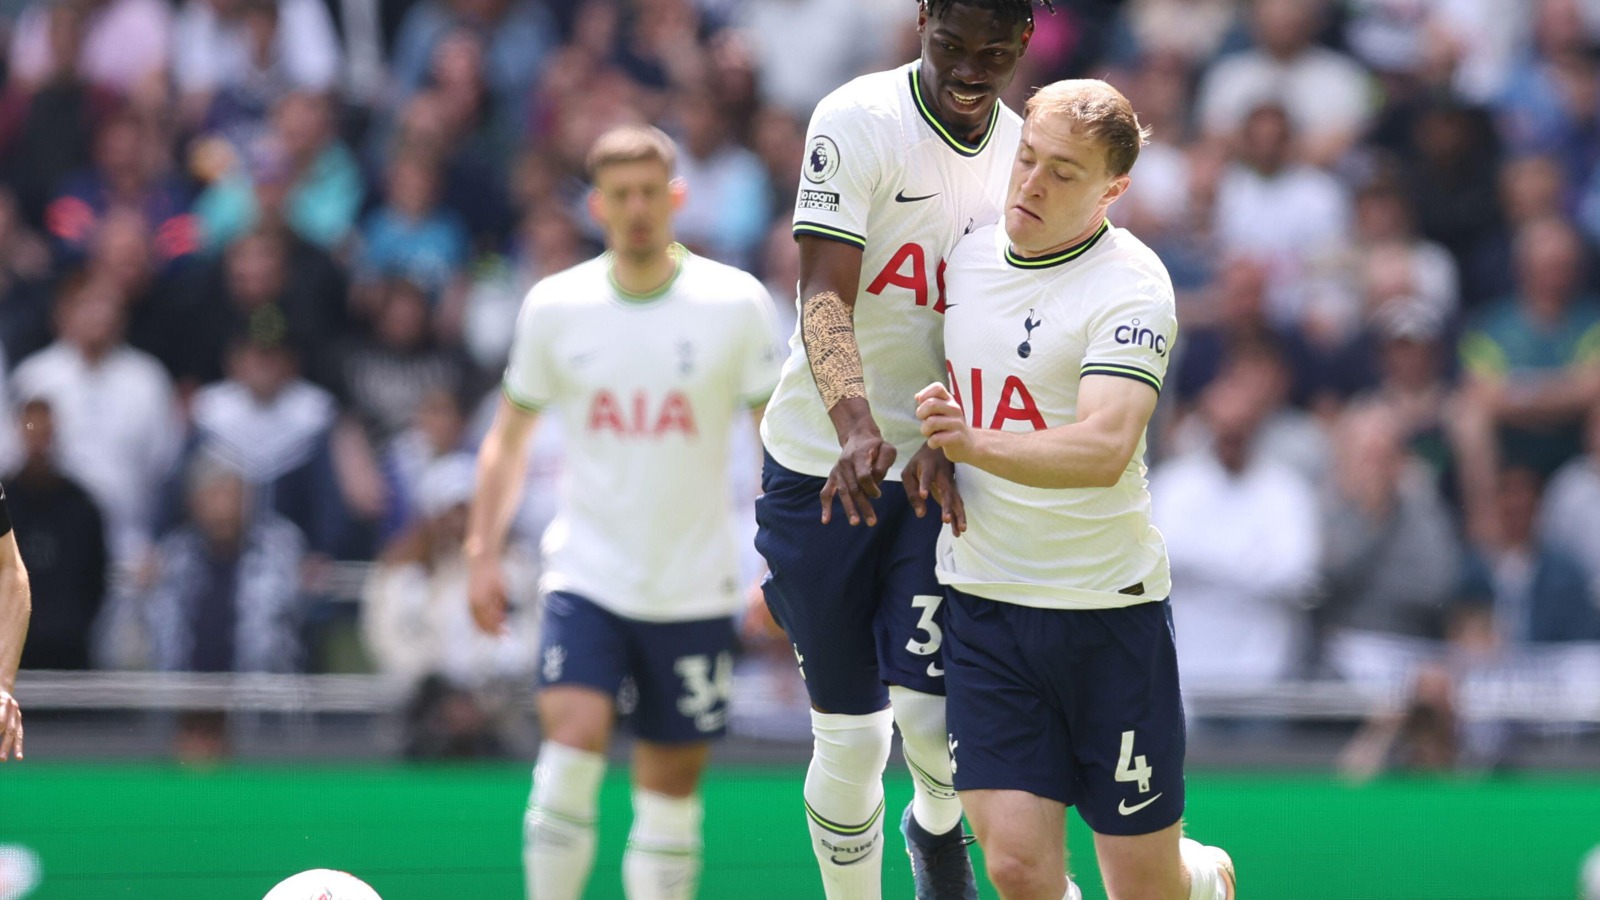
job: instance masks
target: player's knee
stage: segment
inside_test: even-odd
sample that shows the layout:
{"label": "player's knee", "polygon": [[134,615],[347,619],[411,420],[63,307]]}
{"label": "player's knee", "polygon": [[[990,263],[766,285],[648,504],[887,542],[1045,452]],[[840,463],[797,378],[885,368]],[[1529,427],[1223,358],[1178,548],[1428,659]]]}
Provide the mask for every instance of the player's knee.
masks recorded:
{"label": "player's knee", "polygon": [[1002,843],[993,847],[985,847],[985,863],[990,880],[1003,898],[1044,896],[1046,892],[1058,886],[1057,895],[1065,889],[1065,873],[1052,871],[1048,857],[1030,852],[1025,848],[1008,846]]}
{"label": "player's knee", "polygon": [[887,762],[893,733],[892,714],[888,709],[869,715],[844,715],[813,712],[814,762],[826,769],[831,776],[847,781],[860,783],[875,782],[880,778]]}
{"label": "player's knee", "polygon": [[550,742],[590,753],[601,754],[606,750],[609,738],[609,729],[606,725],[576,720],[568,720],[547,728],[545,738]]}

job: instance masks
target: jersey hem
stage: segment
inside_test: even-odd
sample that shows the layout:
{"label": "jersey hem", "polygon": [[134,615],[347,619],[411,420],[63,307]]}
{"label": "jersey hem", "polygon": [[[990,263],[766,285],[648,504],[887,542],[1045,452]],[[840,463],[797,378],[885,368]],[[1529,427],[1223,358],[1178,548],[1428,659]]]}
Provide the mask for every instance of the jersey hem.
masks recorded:
{"label": "jersey hem", "polygon": [[1116,609],[1166,600],[1170,592],[1170,586],[1165,590],[1143,595],[1023,583],[970,581],[958,574],[938,567],[936,574],[938,582],[971,595],[998,602],[1043,609],[1076,610]]}

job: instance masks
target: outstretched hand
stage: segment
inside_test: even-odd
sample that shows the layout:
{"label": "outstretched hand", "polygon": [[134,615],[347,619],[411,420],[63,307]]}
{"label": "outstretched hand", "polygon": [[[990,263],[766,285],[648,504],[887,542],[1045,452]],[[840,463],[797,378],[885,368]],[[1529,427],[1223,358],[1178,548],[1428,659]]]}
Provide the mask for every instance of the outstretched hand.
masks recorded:
{"label": "outstretched hand", "polygon": [[925,444],[910,460],[902,472],[902,480],[908,500],[919,518],[927,514],[927,500],[930,496],[940,505],[942,521],[951,526],[953,536],[958,537],[967,529],[964,506],[955,482],[954,465],[942,451]]}

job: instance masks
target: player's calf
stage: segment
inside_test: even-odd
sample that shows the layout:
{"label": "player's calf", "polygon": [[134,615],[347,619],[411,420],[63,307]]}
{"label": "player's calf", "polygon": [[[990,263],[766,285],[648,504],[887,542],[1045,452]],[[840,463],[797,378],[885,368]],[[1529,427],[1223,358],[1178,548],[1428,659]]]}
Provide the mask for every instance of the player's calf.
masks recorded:
{"label": "player's calf", "polygon": [[887,709],[867,715],[847,715],[813,712],[814,753],[805,783],[804,796],[813,848],[821,870],[827,900],[878,900],[881,896],[881,854],[884,805],[882,774],[887,761],[892,733],[892,713]]}

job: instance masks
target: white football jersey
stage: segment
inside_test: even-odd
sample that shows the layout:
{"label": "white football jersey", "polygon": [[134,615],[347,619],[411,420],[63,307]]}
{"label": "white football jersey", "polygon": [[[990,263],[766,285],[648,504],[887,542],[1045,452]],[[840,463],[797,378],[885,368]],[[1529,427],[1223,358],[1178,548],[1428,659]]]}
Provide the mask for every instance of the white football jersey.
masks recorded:
{"label": "white football jersey", "polygon": [[[956,247],[947,272],[946,352],[950,390],[975,427],[1027,433],[1076,423],[1080,378],[1088,376],[1128,377],[1160,391],[1176,335],[1174,292],[1167,272],[1155,253],[1130,233],[1106,222],[1086,242],[1048,257],[1027,260],[1013,253],[1001,225],[975,232]],[[1151,500],[1145,479],[1144,436],[1117,484],[1108,488],[1044,489],[1018,484],[969,465],[957,465],[957,483],[965,505],[968,529],[957,539],[946,527],[938,543],[938,580],[977,596],[1024,605],[1057,608],[1110,608],[1166,599],[1171,586],[1164,540],[1151,522]]]}
{"label": "white football jersey", "polygon": [[617,614],[646,621],[685,621],[732,614],[742,603],[728,485],[730,430],[744,425],[744,414],[766,402],[775,384],[780,350],[773,337],[769,294],[752,275],[679,249],[681,266],[673,282],[650,297],[628,295],[612,282],[609,253],[539,281],[524,300],[502,389],[511,402],[531,411],[553,407],[567,439],[556,516],[544,534],[541,591],[574,591]]}
{"label": "white football jersey", "polygon": [[[867,397],[884,438],[899,451],[888,478],[898,481],[902,467],[923,442],[911,397],[941,374],[945,259],[963,234],[998,220],[1020,133],[1020,118],[998,102],[983,141],[972,146],[954,138],[925,106],[918,91],[918,62],[854,79],[825,98],[812,115],[794,218],[793,233],[835,240],[864,249],[854,315],[855,331],[863,364]],[[815,385],[797,322],[779,385],[762,424],[763,443],[776,461],[794,472],[826,477],[839,457],[838,438]]]}

